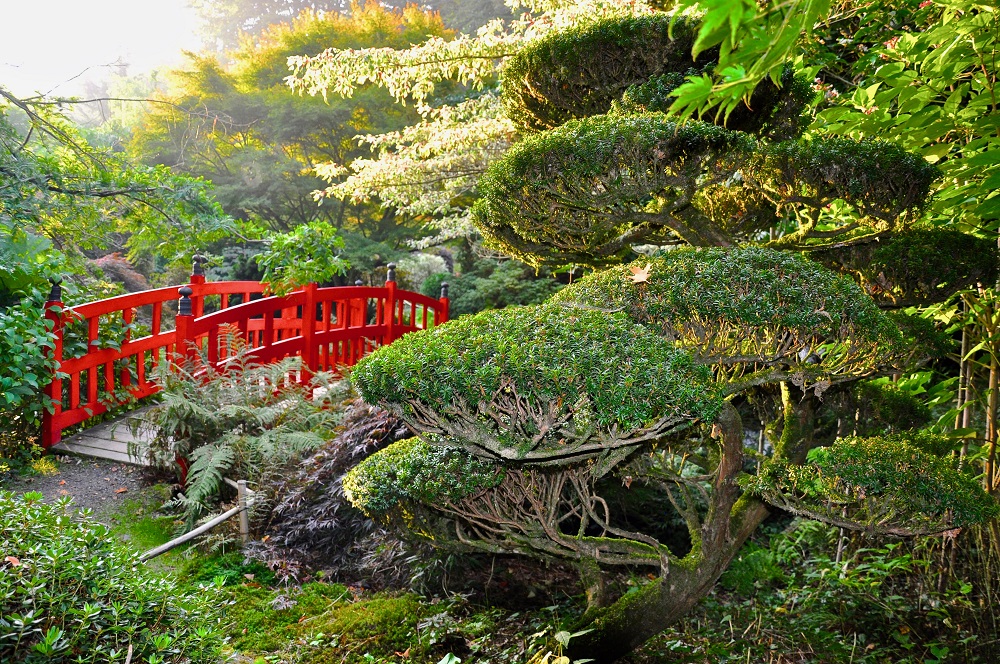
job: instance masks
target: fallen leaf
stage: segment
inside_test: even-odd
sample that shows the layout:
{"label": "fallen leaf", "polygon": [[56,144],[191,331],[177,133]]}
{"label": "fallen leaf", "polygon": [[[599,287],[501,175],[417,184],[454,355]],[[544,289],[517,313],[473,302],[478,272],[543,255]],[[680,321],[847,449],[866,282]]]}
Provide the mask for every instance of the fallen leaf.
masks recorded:
{"label": "fallen leaf", "polygon": [[60,496],[61,495],[68,495],[69,493],[67,490],[63,489],[59,491]]}
{"label": "fallen leaf", "polygon": [[67,484],[65,480],[61,480],[59,483],[60,486]]}
{"label": "fallen leaf", "polygon": [[17,557],[13,556],[6,556],[5,561],[9,563],[14,567],[20,566],[20,561]]}
{"label": "fallen leaf", "polygon": [[127,492],[129,490],[125,487],[121,487],[123,488],[116,489],[114,493],[119,494]]}
{"label": "fallen leaf", "polygon": [[648,263],[645,267],[631,266],[630,269],[632,273],[629,279],[636,284],[648,282],[652,265]]}
{"label": "fallen leaf", "polygon": [[395,651],[395,655],[401,658],[409,658],[410,656],[410,650],[408,647],[405,651],[401,652]]}
{"label": "fallen leaf", "polygon": [[109,483],[111,481],[110,477],[106,477],[102,479],[104,479],[104,481],[108,481]]}
{"label": "fallen leaf", "polygon": [[247,580],[251,581],[254,580],[255,576],[253,573],[246,573],[248,574],[244,574],[244,576]]}

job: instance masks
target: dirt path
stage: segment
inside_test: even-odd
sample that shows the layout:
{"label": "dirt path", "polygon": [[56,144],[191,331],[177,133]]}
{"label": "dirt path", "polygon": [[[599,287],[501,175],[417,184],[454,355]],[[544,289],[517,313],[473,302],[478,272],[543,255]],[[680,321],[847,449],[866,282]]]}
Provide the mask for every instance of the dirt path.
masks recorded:
{"label": "dirt path", "polygon": [[48,501],[64,496],[71,496],[77,508],[90,508],[98,515],[118,509],[127,498],[137,496],[144,485],[142,468],[118,462],[69,456],[58,457],[58,473],[46,476],[26,477],[10,477],[0,488],[20,493],[34,491],[42,493]]}

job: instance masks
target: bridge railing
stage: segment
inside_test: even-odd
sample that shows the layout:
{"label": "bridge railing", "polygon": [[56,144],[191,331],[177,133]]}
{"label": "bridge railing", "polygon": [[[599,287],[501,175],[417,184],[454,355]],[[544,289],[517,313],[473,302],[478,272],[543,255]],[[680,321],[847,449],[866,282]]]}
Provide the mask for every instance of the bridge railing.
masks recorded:
{"label": "bridge railing", "polygon": [[63,307],[59,286],[55,286],[46,306],[46,315],[52,322],[56,340],[53,354],[58,369],[46,390],[54,409],[43,416],[42,445],[47,448],[59,442],[64,429],[98,416],[123,403],[150,396],[160,390],[153,378],[158,366],[203,352],[210,363],[219,367],[236,352],[230,345],[233,334],[240,336],[249,356],[259,362],[273,362],[292,355],[303,357],[301,380],[306,381],[311,374],[351,366],[373,349],[391,342],[408,332],[441,324],[448,318],[447,283],[443,286],[440,300],[396,288],[394,265],[390,264],[385,287],[360,286],[320,288],[312,283],[285,296],[266,296],[266,286],[256,282],[207,282],[197,262],[190,283],[124,295],[73,307]]}

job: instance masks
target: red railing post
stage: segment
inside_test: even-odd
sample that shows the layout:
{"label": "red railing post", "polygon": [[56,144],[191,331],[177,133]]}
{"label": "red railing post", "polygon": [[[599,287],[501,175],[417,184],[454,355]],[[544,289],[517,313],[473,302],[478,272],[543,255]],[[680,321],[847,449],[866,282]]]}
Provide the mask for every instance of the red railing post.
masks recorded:
{"label": "red railing post", "polygon": [[62,361],[63,343],[63,304],[61,300],[61,277],[53,277],[52,282],[52,288],[45,306],[45,318],[52,322],[53,345],[51,355],[54,365],[52,379],[45,388],[44,392],[49,401],[49,407],[43,411],[42,420],[42,445],[45,450],[61,441],[61,428],[55,424],[56,416],[62,413],[62,380],[58,377]]}
{"label": "red railing post", "polygon": [[183,286],[178,291],[180,298],[178,304],[178,313],[176,319],[175,357],[174,361],[178,363],[193,359],[196,352],[193,334],[191,329],[194,317],[193,313],[191,296],[194,290],[189,286]]}
{"label": "red railing post", "polygon": [[386,330],[382,346],[395,342],[396,294],[395,271],[396,265],[390,262],[387,266],[386,289],[387,289],[386,300],[383,311],[384,319]]}
{"label": "red railing post", "polygon": [[436,317],[435,322],[435,326],[445,322],[447,322],[449,313],[449,303],[450,301],[448,296],[449,286],[448,282],[442,282],[441,287],[441,294],[439,300],[441,304],[439,319]]}
{"label": "red railing post", "polygon": [[[346,327],[361,327],[367,325],[367,315],[368,303],[366,298],[356,298],[348,301],[345,305],[348,308],[347,323]],[[364,285],[363,281],[359,279],[355,281],[355,287],[360,288]]]}
{"label": "red railing post", "polygon": [[[203,265],[208,260],[203,256],[199,254],[195,254],[192,259],[192,273],[190,277],[190,285],[194,286],[206,283],[206,278]],[[192,297],[192,313],[195,318],[204,315],[204,295],[201,289],[193,288],[194,293]]]}
{"label": "red railing post", "polygon": [[318,369],[319,365],[319,357],[318,348],[315,342],[317,298],[317,285],[314,281],[304,286],[304,301],[302,307],[301,327],[302,345],[301,355],[303,364],[302,375],[302,382],[307,382]]}

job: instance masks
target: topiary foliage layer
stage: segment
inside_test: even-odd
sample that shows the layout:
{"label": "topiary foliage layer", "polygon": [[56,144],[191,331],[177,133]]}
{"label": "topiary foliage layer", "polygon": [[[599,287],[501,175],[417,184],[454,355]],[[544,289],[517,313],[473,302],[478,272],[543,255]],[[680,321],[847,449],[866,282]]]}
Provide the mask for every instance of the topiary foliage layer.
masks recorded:
{"label": "topiary foliage layer", "polygon": [[722,405],[707,368],[696,365],[691,356],[620,314],[542,305],[530,307],[515,307],[468,316],[429,331],[412,333],[360,361],[352,378],[366,400],[397,412],[417,431],[487,458],[547,465],[561,465],[597,456],[610,465],[641,445],[702,420],[711,421]]}
{"label": "topiary foliage layer", "polygon": [[896,307],[917,306],[942,301],[957,291],[974,286],[978,283],[993,283],[997,278],[998,254],[995,239],[977,237],[951,229],[911,229],[883,239],[851,244],[841,247],[811,252],[810,257],[825,264],[857,276],[864,289],[883,306]]}
{"label": "topiary foliage layer", "polygon": [[915,445],[906,433],[882,437],[841,439],[829,447],[817,448],[810,452],[809,463],[799,466],[775,459],[763,465],[757,475],[745,477],[741,483],[746,490],[790,512],[842,527],[874,533],[907,536],[931,534],[984,522],[1000,514],[1000,505],[982,490],[975,478],[957,470],[951,457],[940,457],[930,452],[926,433]]}
{"label": "topiary foliage layer", "polygon": [[658,567],[666,556],[677,562],[670,550],[651,537],[624,531],[613,522],[610,504],[597,493],[590,465],[583,464],[568,468],[510,467],[474,456],[461,449],[433,446],[415,437],[395,444],[362,462],[345,477],[344,486],[353,504],[371,517],[397,525],[440,546],[445,545],[494,553],[531,553],[537,556],[578,562],[583,557],[599,558],[602,565],[637,565]]}
{"label": "topiary foliage layer", "polygon": [[[711,211],[693,201],[696,192],[704,186],[729,181],[731,174],[747,166],[758,146],[752,137],[703,123],[675,124],[660,113],[630,117],[596,116],[520,141],[501,159],[493,163],[479,182],[482,197],[473,209],[474,219],[484,236],[492,245],[533,265],[572,262],[598,265],[614,263],[630,251],[631,245],[644,242],[684,242],[696,245],[729,245],[731,241],[713,222]],[[763,214],[755,208],[745,213],[763,221],[754,225],[773,224],[774,210],[765,204]]]}
{"label": "topiary foliage layer", "polygon": [[[680,126],[661,113],[628,116],[593,116],[523,140],[490,166],[480,181],[481,198],[473,209],[473,219],[490,245],[533,265],[613,264],[628,254],[633,245],[645,243],[723,246],[764,239],[766,230],[782,222],[797,228],[775,242],[783,248],[825,244],[849,235],[859,227],[879,231],[898,226],[906,213],[919,211],[938,172],[922,158],[885,143],[834,138],[772,144],[745,134],[694,121]],[[831,218],[828,205],[841,200],[854,212],[851,222]]]}
{"label": "topiary foliage layer", "polygon": [[[714,67],[718,49],[707,50],[692,61],[691,52],[699,26],[698,21],[662,14],[610,19],[551,33],[527,46],[506,61],[501,72],[503,105],[506,115],[521,128],[533,131],[552,129],[568,121],[606,113],[628,92],[627,110],[634,111],[633,103],[657,105],[656,110],[663,110],[665,95],[688,75],[700,75]],[[812,93],[806,82],[795,83],[790,70],[780,89],[769,81],[759,87],[747,105],[743,105],[727,118],[725,124],[732,129],[750,131],[774,130],[784,135],[796,135],[798,117]],[[646,85],[645,91],[635,88]]]}
{"label": "topiary foliage layer", "polygon": [[413,437],[398,442],[364,460],[344,476],[343,487],[350,502],[373,518],[384,518],[403,505],[409,506],[421,504],[438,505],[459,500],[497,486],[504,480],[505,469],[494,462],[473,456],[458,448],[431,446],[421,439]]}
{"label": "topiary foliage layer", "polygon": [[843,200],[853,206],[859,216],[857,221],[871,227],[895,230],[899,219],[906,212],[917,214],[922,210],[932,183],[940,177],[940,171],[918,154],[908,152],[893,144],[875,140],[858,140],[836,137],[826,137],[803,141],[787,141],[771,145],[766,150],[764,172],[774,179],[769,188],[790,200],[795,196],[804,197],[807,207],[818,209],[835,200]]}
{"label": "topiary foliage layer", "polygon": [[[801,383],[855,378],[897,364],[909,353],[909,345],[897,327],[853,281],[799,255],[764,248],[718,249],[684,248],[590,275],[558,292],[552,300],[566,305],[618,310],[715,368],[718,378],[737,379],[740,390],[749,382],[791,379]],[[642,268],[649,274],[645,280],[635,284],[631,274]]]}

